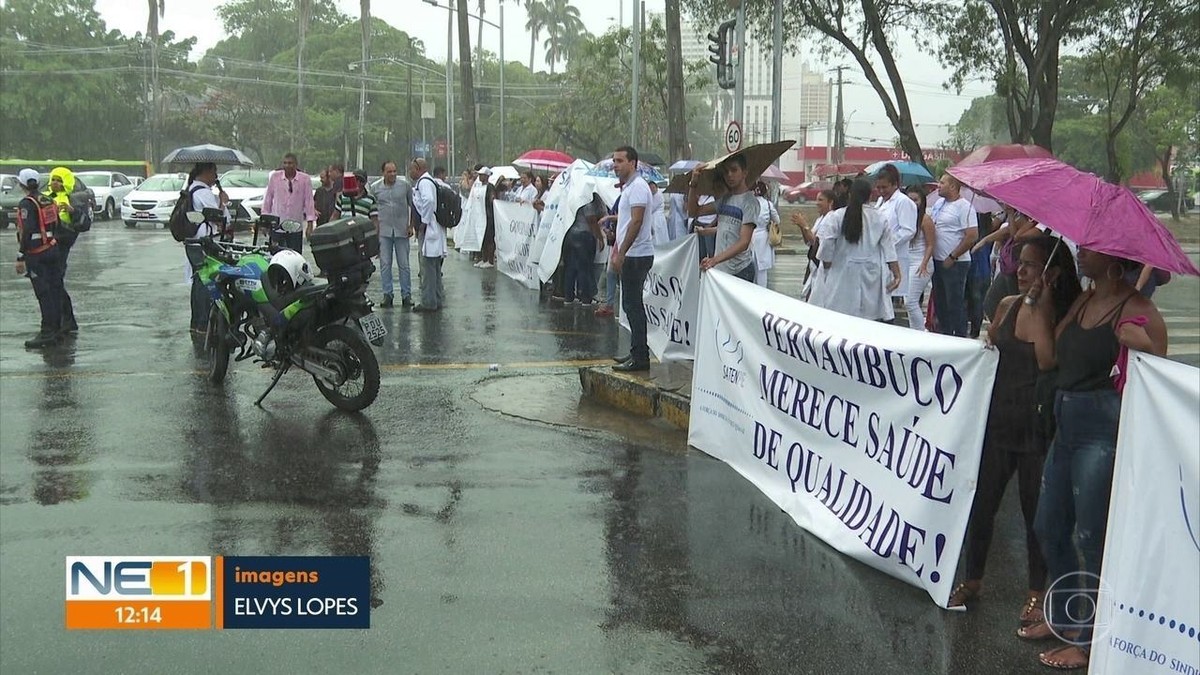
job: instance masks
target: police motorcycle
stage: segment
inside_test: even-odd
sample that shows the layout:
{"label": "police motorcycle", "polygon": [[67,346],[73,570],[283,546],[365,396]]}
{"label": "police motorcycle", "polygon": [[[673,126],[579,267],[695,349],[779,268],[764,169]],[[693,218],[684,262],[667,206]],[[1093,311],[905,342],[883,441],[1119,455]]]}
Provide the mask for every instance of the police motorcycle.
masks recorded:
{"label": "police motorcycle", "polygon": [[[185,240],[187,258],[214,301],[203,346],[209,363],[208,378],[215,383],[223,382],[230,362],[251,359],[274,371],[273,380],[254,405],[259,405],[293,366],[310,374],[322,395],[337,408],[348,411],[364,410],[376,399],[380,384],[380,365],[370,345],[380,346],[387,332],[382,320],[372,313],[372,304],[365,292],[375,268],[370,259],[379,253],[379,239],[373,223],[366,219],[346,218],[323,225],[309,239],[317,263],[328,279],[319,283],[302,254],[270,244],[261,247],[204,237]],[[190,223],[218,222],[223,219],[219,208],[188,213]]]}

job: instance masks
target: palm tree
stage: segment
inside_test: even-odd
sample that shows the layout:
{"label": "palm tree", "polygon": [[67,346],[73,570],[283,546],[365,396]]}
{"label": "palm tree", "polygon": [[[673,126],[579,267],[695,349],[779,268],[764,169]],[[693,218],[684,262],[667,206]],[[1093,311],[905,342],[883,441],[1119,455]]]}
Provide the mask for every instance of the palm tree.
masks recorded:
{"label": "palm tree", "polygon": [[531,42],[529,62],[529,69],[532,73],[534,66],[534,54],[537,42],[542,31],[550,26],[550,16],[544,0],[524,0],[527,13],[526,29],[531,33]]}
{"label": "palm tree", "polygon": [[547,30],[549,35],[544,45],[547,51],[546,60],[553,75],[557,61],[566,61],[578,45],[586,30],[581,19],[579,10],[567,0],[545,0],[545,10],[547,14]]}
{"label": "palm tree", "polygon": [[478,13],[477,30],[476,61],[477,61],[476,81],[482,81],[483,60],[482,51],[482,44],[484,15],[486,10],[486,0],[477,0],[477,15]]}

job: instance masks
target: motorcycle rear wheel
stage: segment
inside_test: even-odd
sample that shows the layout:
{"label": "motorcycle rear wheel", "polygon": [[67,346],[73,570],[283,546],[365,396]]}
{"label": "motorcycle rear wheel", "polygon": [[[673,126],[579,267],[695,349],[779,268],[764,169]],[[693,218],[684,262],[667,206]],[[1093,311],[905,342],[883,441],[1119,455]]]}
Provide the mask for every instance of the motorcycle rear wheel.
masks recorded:
{"label": "motorcycle rear wheel", "polygon": [[344,325],[337,324],[325,326],[317,334],[315,347],[341,355],[337,362],[323,361],[322,365],[342,372],[346,378],[340,386],[334,388],[314,375],[314,382],[324,397],[337,408],[351,412],[361,411],[373,403],[378,394],[380,383],[380,368],[374,352],[361,333]]}
{"label": "motorcycle rear wheel", "polygon": [[210,313],[207,341],[209,364],[208,379],[215,384],[221,384],[227,375],[231,349],[227,339],[229,326],[224,314],[214,305]]}

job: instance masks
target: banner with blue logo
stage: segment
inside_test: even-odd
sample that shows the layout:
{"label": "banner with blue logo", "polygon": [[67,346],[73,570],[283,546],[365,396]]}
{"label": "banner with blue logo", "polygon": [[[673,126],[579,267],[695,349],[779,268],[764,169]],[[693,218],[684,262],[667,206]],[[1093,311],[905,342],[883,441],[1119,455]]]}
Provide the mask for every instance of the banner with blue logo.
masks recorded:
{"label": "banner with blue logo", "polygon": [[734,467],[804,528],[846,555],[927,591],[940,607],[948,603],[973,499],[998,354],[976,341],[931,334],[861,319],[822,309],[713,270],[704,273],[701,285],[688,443]]}
{"label": "banner with blue logo", "polygon": [[1197,412],[1200,408],[1200,369],[1153,356],[1132,353],[1122,404],[1106,539],[1089,672],[1114,675],[1130,673],[1200,673],[1200,437],[1197,431]]}

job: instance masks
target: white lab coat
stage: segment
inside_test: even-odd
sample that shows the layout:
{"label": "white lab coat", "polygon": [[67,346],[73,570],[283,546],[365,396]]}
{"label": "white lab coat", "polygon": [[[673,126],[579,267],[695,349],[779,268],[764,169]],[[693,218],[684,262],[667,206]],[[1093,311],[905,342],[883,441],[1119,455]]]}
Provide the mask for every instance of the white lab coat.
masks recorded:
{"label": "white lab coat", "polygon": [[892,278],[888,263],[897,261],[896,250],[892,233],[879,209],[867,205],[863,209],[863,232],[858,242],[850,243],[844,238],[843,227],[846,210],[840,209],[830,214],[825,226],[829,237],[821,237],[818,259],[831,265],[823,270],[823,280],[820,294],[814,293],[810,300],[813,304],[845,314],[871,320],[893,320],[894,316],[890,295],[885,289]]}

